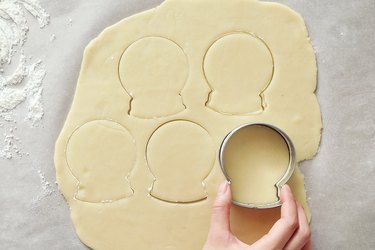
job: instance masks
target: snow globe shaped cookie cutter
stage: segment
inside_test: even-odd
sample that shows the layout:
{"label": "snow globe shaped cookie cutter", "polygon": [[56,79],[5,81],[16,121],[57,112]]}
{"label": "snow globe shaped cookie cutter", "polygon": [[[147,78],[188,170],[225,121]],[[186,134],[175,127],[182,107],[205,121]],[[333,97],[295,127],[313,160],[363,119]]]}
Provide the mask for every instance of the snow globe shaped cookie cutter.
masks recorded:
{"label": "snow globe shaped cookie cutter", "polygon": [[225,177],[230,184],[231,180],[226,170],[224,163],[224,154],[228,143],[231,138],[242,129],[254,126],[258,126],[263,127],[270,129],[280,135],[285,142],[287,146],[289,154],[289,160],[288,165],[284,174],[278,182],[274,184],[277,190],[277,195],[278,201],[274,202],[260,204],[250,203],[246,203],[242,202],[232,199],[232,203],[239,206],[247,208],[265,209],[278,207],[282,205],[281,204],[280,194],[282,186],[286,184],[292,175],[296,167],[296,153],[294,145],[292,141],[288,135],[283,131],[277,127],[273,125],[264,123],[247,123],[249,124],[244,124],[234,129],[228,134],[227,134],[222,142],[219,152],[219,162],[223,173]]}

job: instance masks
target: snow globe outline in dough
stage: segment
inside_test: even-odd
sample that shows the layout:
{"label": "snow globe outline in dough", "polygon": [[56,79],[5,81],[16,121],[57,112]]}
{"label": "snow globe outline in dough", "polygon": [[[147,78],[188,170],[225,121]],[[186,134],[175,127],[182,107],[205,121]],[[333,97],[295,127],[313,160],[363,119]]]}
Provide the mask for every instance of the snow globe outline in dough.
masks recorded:
{"label": "snow globe outline in dough", "polygon": [[[105,120],[93,120],[85,123],[75,129],[69,137],[65,150],[66,162],[70,172],[77,181],[74,198],[83,202],[92,203],[109,203],[126,198],[129,198],[134,195],[134,190],[131,185],[129,177],[136,163],[136,144],[133,136],[127,128],[118,122],[103,119]],[[122,163],[116,165],[116,161]],[[107,171],[113,169],[118,171]]]}
{"label": "snow globe outline in dough", "polygon": [[[267,107],[264,93],[271,84],[274,76],[275,63],[273,54],[269,46],[263,38],[251,32],[243,31],[233,31],[224,34],[217,38],[208,48],[204,56],[202,67],[205,80],[210,89],[205,106],[214,111],[226,115],[257,115],[263,112]],[[258,65],[258,69],[263,73],[261,75],[257,69],[251,70],[245,65]],[[224,88],[233,84],[227,84],[231,82],[240,88],[232,87],[229,90]],[[232,67],[228,66],[227,61],[232,61]],[[258,59],[258,64],[254,62],[253,58]],[[235,80],[237,76],[246,80],[239,79]],[[254,56],[251,52],[259,53]],[[237,55],[238,58],[230,58]],[[214,62],[211,67],[210,61]],[[249,60],[246,64],[246,59]]]}
{"label": "snow globe outline in dough", "polygon": [[[186,108],[181,94],[187,82],[189,75],[189,62],[183,48],[176,42],[168,38],[160,36],[146,36],[135,41],[128,46],[124,51],[121,56],[118,67],[118,75],[122,86],[131,99],[129,104],[128,115],[143,119],[147,119],[167,117],[184,111]],[[139,72],[139,68],[143,68],[146,72]],[[146,59],[155,59],[156,57],[157,61]],[[160,72],[165,72],[165,74],[160,74]],[[179,75],[174,73],[179,71]]]}
{"label": "snow globe outline in dough", "polygon": [[[214,167],[215,159],[215,153],[214,144],[211,135],[204,127],[193,121],[180,119],[169,121],[161,125],[153,132],[148,141],[146,147],[146,160],[148,168],[154,178],[153,182],[149,190],[150,196],[164,202],[171,203],[186,204],[199,202],[205,200],[208,196],[204,182],[210,174]],[[184,174],[187,170],[190,174],[188,179]],[[172,171],[176,165],[181,167]],[[194,140],[189,140],[189,138],[197,138]]]}

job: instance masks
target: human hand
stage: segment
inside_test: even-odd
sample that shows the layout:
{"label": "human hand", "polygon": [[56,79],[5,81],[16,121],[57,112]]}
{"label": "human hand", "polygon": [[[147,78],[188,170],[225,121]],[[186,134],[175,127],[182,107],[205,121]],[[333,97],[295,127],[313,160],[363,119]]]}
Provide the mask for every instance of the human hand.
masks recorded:
{"label": "human hand", "polygon": [[230,187],[227,182],[220,184],[217,197],[214,203],[211,220],[211,224],[207,240],[203,250],[280,250],[311,250],[310,228],[302,206],[295,201],[289,185],[284,185],[281,191],[281,217],[273,226],[268,233],[252,245],[245,244],[232,234],[230,227],[230,218],[231,196]]}

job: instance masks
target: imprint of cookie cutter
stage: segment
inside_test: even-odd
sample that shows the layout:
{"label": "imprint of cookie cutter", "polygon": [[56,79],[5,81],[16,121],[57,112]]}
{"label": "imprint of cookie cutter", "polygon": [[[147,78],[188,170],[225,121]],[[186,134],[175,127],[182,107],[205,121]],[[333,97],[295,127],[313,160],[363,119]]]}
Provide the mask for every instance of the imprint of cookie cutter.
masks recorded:
{"label": "imprint of cookie cutter", "polygon": [[219,153],[219,160],[222,171],[229,182],[231,181],[226,171],[224,164],[224,152],[229,141],[232,136],[242,129],[252,126],[258,126],[265,127],[271,129],[279,134],[283,138],[287,145],[289,153],[289,161],[287,169],[283,176],[275,185],[277,189],[277,193],[278,199],[276,202],[261,204],[245,203],[234,200],[232,200],[232,203],[239,206],[247,208],[254,208],[261,209],[272,208],[276,207],[281,206],[280,193],[282,186],[289,180],[293,173],[296,166],[296,155],[294,146],[291,140],[287,134],[280,129],[272,125],[264,123],[251,123],[249,124],[245,124],[238,127],[231,131],[224,139],[221,145]]}

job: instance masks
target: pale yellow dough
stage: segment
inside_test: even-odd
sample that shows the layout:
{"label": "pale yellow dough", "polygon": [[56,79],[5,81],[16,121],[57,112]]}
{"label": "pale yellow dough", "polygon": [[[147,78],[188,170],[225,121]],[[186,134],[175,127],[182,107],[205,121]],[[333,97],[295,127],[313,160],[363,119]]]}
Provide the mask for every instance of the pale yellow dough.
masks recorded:
{"label": "pale yellow dough", "polygon": [[[224,179],[218,160],[218,153],[222,140],[233,129],[241,124],[258,122],[273,124],[288,134],[296,147],[297,161],[312,158],[318,149],[322,124],[318,102],[314,93],[316,86],[316,64],[314,54],[303,19],[296,13],[283,5],[252,0],[167,0],[161,6],[128,18],[108,28],[86,47],[74,100],[65,124],[56,144],[55,163],[59,187],[70,206],[71,216],[78,235],[83,242],[94,249],[181,250],[200,250],[207,237],[211,208],[218,186]],[[280,209],[256,210],[233,206],[231,212],[231,229],[241,239],[249,244],[264,235],[280,215]],[[297,168],[289,183],[309,216],[302,174]]]}
{"label": "pale yellow dough", "polygon": [[287,144],[282,136],[277,132],[265,126],[256,126],[255,125],[245,127],[237,131],[228,141],[225,147],[223,158],[223,164],[226,173],[231,183],[232,197],[233,200],[244,204],[265,205],[275,203],[279,200],[276,184],[281,181],[288,169],[289,161],[289,152]]}

